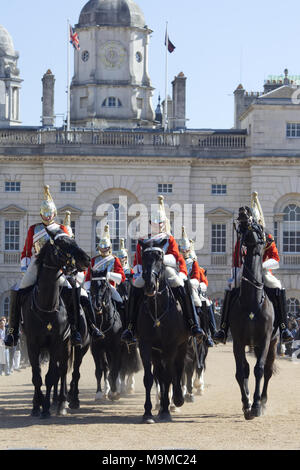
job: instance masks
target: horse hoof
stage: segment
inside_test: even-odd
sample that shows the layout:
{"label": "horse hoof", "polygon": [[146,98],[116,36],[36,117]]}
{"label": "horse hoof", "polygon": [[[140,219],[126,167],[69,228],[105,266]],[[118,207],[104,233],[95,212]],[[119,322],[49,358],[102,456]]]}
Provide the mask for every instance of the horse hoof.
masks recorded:
{"label": "horse hoof", "polygon": [[174,395],[173,399],[174,405],[179,408],[183,406],[185,401],[183,397],[182,396],[180,397],[175,397]]}
{"label": "horse hoof", "polygon": [[172,422],[172,418],[169,412],[163,412],[159,413],[158,417],[160,421],[167,422]]}
{"label": "horse hoof", "polygon": [[195,401],[195,399],[193,394],[188,394],[190,393],[186,394],[184,398],[185,400],[185,402],[190,403],[196,402]]}
{"label": "horse hoof", "polygon": [[33,409],[31,412],[31,416],[34,417],[40,417],[41,414],[39,409]]}
{"label": "horse hoof", "polygon": [[77,401],[70,401],[68,407],[71,409],[78,409],[80,408],[80,404],[79,400]]}
{"label": "horse hoof", "polygon": [[44,419],[48,419],[52,416],[51,415],[49,411],[44,411],[46,412],[42,412],[41,416],[39,417],[44,420]]}
{"label": "horse hoof", "polygon": [[151,415],[149,416],[143,416],[142,421],[143,424],[155,424],[155,421],[153,416]]}
{"label": "horse hoof", "polygon": [[244,416],[246,420],[250,420],[254,419],[254,415],[252,414],[251,409],[246,409],[248,410],[244,410]]}
{"label": "horse hoof", "polygon": [[256,417],[260,417],[261,415],[261,406],[255,406],[257,407],[252,407],[251,409],[251,413],[254,418]]}
{"label": "horse hoof", "polygon": [[110,392],[108,396],[109,400],[114,401],[118,401],[120,398],[120,393],[116,392]]}
{"label": "horse hoof", "polygon": [[106,395],[105,395],[101,392],[97,392],[95,396],[95,402],[100,403],[101,403],[105,402],[107,398]]}

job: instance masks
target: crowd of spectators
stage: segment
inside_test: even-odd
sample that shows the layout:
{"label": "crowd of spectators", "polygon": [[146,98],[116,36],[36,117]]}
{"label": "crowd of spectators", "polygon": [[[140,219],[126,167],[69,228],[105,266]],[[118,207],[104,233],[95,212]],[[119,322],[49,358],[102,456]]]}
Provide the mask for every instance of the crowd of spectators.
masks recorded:
{"label": "crowd of spectators", "polygon": [[13,348],[9,348],[5,346],[4,341],[7,331],[8,326],[6,317],[2,316],[0,319],[0,376],[7,376],[11,375],[15,371],[21,371],[21,369],[27,367],[29,364],[25,339],[23,334],[21,332],[20,338],[17,345]]}

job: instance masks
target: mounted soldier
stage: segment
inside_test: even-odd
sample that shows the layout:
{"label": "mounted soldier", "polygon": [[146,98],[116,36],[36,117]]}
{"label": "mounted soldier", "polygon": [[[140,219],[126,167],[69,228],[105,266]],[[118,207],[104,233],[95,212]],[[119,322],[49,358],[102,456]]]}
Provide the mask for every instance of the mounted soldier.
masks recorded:
{"label": "mounted soldier", "polygon": [[198,313],[199,317],[203,319],[205,325],[207,322],[203,317],[203,315],[207,315],[208,325],[205,332],[206,333],[208,346],[213,346],[213,342],[209,330],[211,330],[212,335],[216,332],[214,316],[210,307],[212,302],[206,297],[208,282],[204,268],[200,267],[197,258],[194,248],[194,242],[187,237],[184,225],[182,228],[182,237],[178,244],[180,252],[185,262],[189,279],[193,289],[193,298],[197,313]]}
{"label": "mounted soldier", "polygon": [[[57,210],[50,193],[49,186],[45,184],[44,189],[44,200],[41,205],[40,210],[40,214],[42,221],[29,227],[24,247],[21,256],[21,270],[24,275],[19,286],[16,285],[11,291],[10,305],[9,324],[8,334],[5,340],[5,344],[9,347],[17,344],[19,336],[19,326],[21,314],[22,295],[34,286],[37,280],[38,268],[35,262],[38,255],[41,249],[50,238],[49,233],[55,238],[65,235],[70,236],[68,230],[64,225],[56,223],[55,219],[57,215]],[[81,341],[81,337],[76,327],[77,322],[73,311],[67,307],[68,318],[71,329],[71,336],[73,345],[80,345]]]}
{"label": "mounted soldier", "polygon": [[127,343],[135,342],[135,330],[137,318],[138,308],[143,296],[143,289],[145,282],[143,278],[142,265],[142,253],[141,242],[146,242],[150,244],[160,243],[164,242],[163,246],[164,256],[164,264],[166,267],[166,279],[176,298],[182,306],[184,315],[191,329],[191,335],[203,338],[203,331],[199,326],[199,322],[192,297],[189,293],[188,281],[186,266],[179,252],[178,246],[174,238],[170,233],[170,225],[166,215],[163,196],[158,196],[158,206],[151,214],[150,227],[151,225],[151,233],[145,238],[138,241],[134,261],[134,268],[135,278],[131,288],[128,307],[129,321],[128,329],[122,333],[122,340]]}
{"label": "mounted soldier", "polygon": [[[76,276],[76,285],[74,286],[75,290],[76,306],[75,308],[79,309],[81,306],[85,314],[89,332],[91,337],[94,341],[104,339],[104,334],[96,327],[96,323],[95,314],[92,307],[89,296],[87,292],[84,287],[84,281],[86,272],[79,272]],[[70,237],[75,238],[71,225],[71,212],[67,210],[64,221],[64,225],[67,229]],[[69,282],[72,280],[67,278],[63,286],[67,288],[72,288]]]}
{"label": "mounted soldier", "polygon": [[[265,235],[265,243],[263,259],[263,276],[264,290],[271,301],[274,308],[276,325],[279,326],[282,342],[288,342],[293,341],[293,337],[287,326],[287,315],[286,292],[281,283],[272,273],[271,269],[278,269],[280,258],[273,235],[266,231],[265,226],[265,222],[263,212],[259,201],[257,192],[252,192],[251,205],[252,215],[257,224],[263,227]],[[222,310],[221,323],[221,328],[214,336],[214,341],[219,342],[226,343],[227,335],[229,327],[228,320],[228,316],[231,306],[233,298],[238,295],[243,269],[243,258],[244,254],[240,236],[235,245],[233,256],[233,261],[232,276],[229,280],[229,285],[225,292]]]}
{"label": "mounted soldier", "polygon": [[120,284],[125,281],[125,274],[121,263],[118,257],[112,254],[112,244],[110,236],[109,225],[106,223],[102,237],[99,242],[98,247],[99,254],[93,258],[87,272],[84,286],[89,293],[91,285],[91,281],[104,276],[109,281],[112,294],[112,298],[116,303],[117,306],[123,302],[121,297],[116,288]]}

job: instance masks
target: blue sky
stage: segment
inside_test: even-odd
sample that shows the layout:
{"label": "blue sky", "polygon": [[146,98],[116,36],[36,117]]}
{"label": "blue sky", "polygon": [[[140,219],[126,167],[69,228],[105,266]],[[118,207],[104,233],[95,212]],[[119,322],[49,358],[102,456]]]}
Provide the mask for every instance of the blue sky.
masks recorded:
{"label": "blue sky", "polygon": [[[300,75],[299,25],[300,3],[295,0],[264,2],[256,0],[245,2],[238,0],[211,0],[210,2],[198,0],[136,0],[145,15],[146,23],[153,31],[150,43],[149,58],[149,70],[152,84],[155,89],[153,104],[156,108],[158,93],[164,98],[165,88],[165,58],[164,39],[166,22],[168,22],[170,39],[176,46],[175,52],[169,55],[169,94],[171,94],[171,82],[179,72],[184,72],[187,78],[187,115],[189,128],[231,128],[233,124],[233,92],[241,81],[247,91],[262,91],[264,81],[270,75],[280,76],[287,66],[290,75]],[[23,81],[21,95],[21,118],[23,125],[39,125],[41,113],[42,76],[50,68],[56,77],[55,92],[55,114],[65,114],[67,107],[66,89],[67,85],[67,18],[73,24],[77,24],[80,12],[86,2],[85,0],[9,0],[2,0],[0,22],[9,32],[13,38],[15,49],[20,53],[19,66]],[[56,123],[61,126],[61,117]]]}

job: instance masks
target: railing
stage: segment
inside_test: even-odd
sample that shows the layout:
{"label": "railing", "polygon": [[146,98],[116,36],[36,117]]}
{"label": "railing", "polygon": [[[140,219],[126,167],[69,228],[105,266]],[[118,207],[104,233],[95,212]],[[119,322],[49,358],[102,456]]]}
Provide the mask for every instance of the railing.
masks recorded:
{"label": "railing", "polygon": [[247,136],[244,134],[225,134],[199,131],[199,133],[194,131],[174,132],[156,132],[122,131],[80,130],[72,130],[68,132],[64,130],[55,129],[22,129],[8,129],[0,130],[0,145],[19,146],[52,145],[88,145],[108,147],[138,147],[142,146],[163,147],[180,147],[199,149],[213,149],[238,150],[246,148]]}
{"label": "railing", "polygon": [[282,256],[283,266],[287,266],[300,269],[300,254],[286,254]]}
{"label": "railing", "polygon": [[215,254],[211,255],[211,265],[214,266],[227,266],[227,254]]}
{"label": "railing", "polygon": [[13,252],[5,251],[7,252],[2,252],[0,255],[0,262],[5,265],[19,265],[20,263],[21,257],[21,253],[19,252]]}

